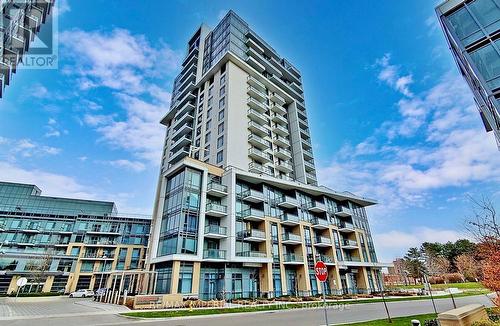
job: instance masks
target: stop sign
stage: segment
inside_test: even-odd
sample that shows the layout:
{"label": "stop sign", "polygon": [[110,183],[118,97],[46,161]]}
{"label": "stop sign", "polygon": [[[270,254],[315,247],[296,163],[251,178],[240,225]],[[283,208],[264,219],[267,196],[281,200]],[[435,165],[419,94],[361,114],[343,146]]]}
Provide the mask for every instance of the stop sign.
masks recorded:
{"label": "stop sign", "polygon": [[321,261],[318,261],[315,265],[315,274],[317,278],[320,282],[325,282],[327,279],[328,274],[326,265]]}

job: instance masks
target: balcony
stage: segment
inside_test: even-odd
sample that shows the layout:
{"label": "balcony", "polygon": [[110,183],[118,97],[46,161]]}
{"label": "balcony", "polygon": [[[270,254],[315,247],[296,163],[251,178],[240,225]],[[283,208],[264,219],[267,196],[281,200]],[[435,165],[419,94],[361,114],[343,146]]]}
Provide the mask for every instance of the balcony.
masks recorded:
{"label": "balcony", "polygon": [[293,171],[293,166],[289,163],[285,161],[283,161],[275,163],[275,167],[276,169],[285,173],[289,173]]}
{"label": "balcony", "polygon": [[342,217],[348,217],[352,216],[352,212],[350,208],[343,206],[339,206],[337,212],[335,212],[335,215]]}
{"label": "balcony", "polygon": [[249,208],[237,213],[236,212],[236,216],[244,220],[245,221],[250,221],[259,222],[264,220],[264,212],[260,210],[252,208]]}
{"label": "balcony", "polygon": [[227,229],[226,227],[222,227],[218,225],[207,225],[204,230],[206,239],[207,238],[219,239],[226,238],[227,236]]}
{"label": "balcony", "polygon": [[254,147],[251,147],[248,151],[248,156],[255,160],[260,162],[267,163],[272,162],[272,158],[271,154],[262,151]]}
{"label": "balcony", "polygon": [[252,86],[248,86],[247,89],[247,94],[261,102],[266,100],[267,96],[265,93]]}
{"label": "balcony", "polygon": [[300,224],[300,220],[298,216],[293,214],[287,213],[285,213],[280,216],[281,222],[281,224],[288,226],[295,226]]}
{"label": "balcony", "polygon": [[307,172],[311,172],[315,171],[315,167],[313,161],[309,161],[305,160],[304,162],[304,166],[305,166]]}
{"label": "balcony", "polygon": [[30,228],[32,227],[24,229],[21,231],[24,233],[40,233],[40,231],[38,227],[36,227]]}
{"label": "balcony", "polygon": [[247,111],[247,115],[251,120],[263,125],[264,124],[268,124],[269,121],[267,117],[258,111],[254,109],[250,109]]}
{"label": "balcony", "polygon": [[171,145],[170,150],[174,152],[183,147],[187,146],[191,144],[191,134],[189,134],[183,136],[177,140]]}
{"label": "balcony", "polygon": [[279,105],[284,105],[286,102],[284,98],[278,94],[274,92],[273,91],[270,95],[270,98],[271,100]]}
{"label": "balcony", "polygon": [[208,183],[207,188],[207,194],[213,196],[219,197],[223,197],[227,195],[227,186],[213,181],[212,181]]}
{"label": "balcony", "polygon": [[257,135],[264,137],[270,135],[270,134],[269,130],[258,124],[253,121],[249,121],[248,125],[248,129]]}
{"label": "balcony", "polygon": [[261,73],[265,71],[265,66],[264,66],[259,62],[252,56],[249,55],[246,59],[247,63],[256,70]]}
{"label": "balcony", "polygon": [[292,233],[287,232],[282,234],[282,244],[293,245],[298,245],[302,244],[302,240],[300,236]]}
{"label": "balcony", "polygon": [[308,182],[309,183],[317,184],[315,183],[317,183],[317,179],[315,175],[312,173],[306,172],[306,178]]}
{"label": "balcony", "polygon": [[271,111],[274,112],[278,114],[285,115],[287,113],[286,109],[282,106],[278,104],[274,104],[270,106]]}
{"label": "balcony", "polygon": [[349,233],[355,232],[355,228],[353,224],[351,223],[343,222],[339,224],[339,230],[340,232]]}
{"label": "balcony", "polygon": [[313,202],[309,203],[308,207],[307,207],[309,211],[317,213],[322,213],[327,211],[325,204],[321,202],[317,201],[311,201]]}
{"label": "balcony", "polygon": [[303,264],[304,263],[304,259],[302,255],[298,255],[293,253],[283,254],[283,262],[284,264],[293,265]]}
{"label": "balcony", "polygon": [[273,141],[276,145],[281,146],[287,148],[291,147],[290,146],[290,141],[286,138],[279,135],[275,135],[273,138]]}
{"label": "balcony", "polygon": [[281,199],[276,200],[276,204],[281,207],[288,208],[293,208],[298,207],[298,203],[297,199],[289,196],[284,195]]}
{"label": "balcony", "polygon": [[95,253],[86,253],[81,257],[79,258],[82,260],[114,260],[114,255],[103,255]]}
{"label": "balcony", "polygon": [[358,249],[358,245],[357,241],[354,240],[344,239],[341,244],[342,248],[345,249]]}
{"label": "balcony", "polygon": [[274,156],[284,160],[289,160],[292,158],[292,154],[291,151],[288,150],[283,148],[278,147],[274,149]]}
{"label": "balcony", "polygon": [[90,230],[85,233],[89,234],[104,235],[119,236],[120,234],[119,230],[117,228],[108,230],[103,229],[99,228],[94,228]]}
{"label": "balcony", "polygon": [[192,102],[188,102],[180,108],[176,113],[177,116],[181,116],[189,113],[194,111],[195,107],[193,103]]}
{"label": "balcony", "polygon": [[222,217],[227,215],[227,206],[215,203],[208,203],[206,206],[205,215],[217,217]]}
{"label": "balcony", "polygon": [[117,246],[117,242],[115,241],[109,241],[105,240],[101,241],[97,240],[85,240],[84,243],[86,246],[91,247],[104,247]]}
{"label": "balcony", "polygon": [[180,115],[176,118],[174,123],[173,126],[174,129],[177,130],[181,127],[180,126],[188,123],[193,121],[194,118],[192,114],[192,111],[188,111]]}
{"label": "balcony", "polygon": [[248,137],[248,142],[254,146],[262,150],[265,149],[267,149],[271,147],[271,143],[268,141],[264,139],[259,136],[254,134],[250,134]]}
{"label": "balcony", "polygon": [[264,167],[262,165],[255,162],[251,162],[249,165],[249,172],[251,172],[261,174],[265,173],[264,171]]}
{"label": "balcony", "polygon": [[260,230],[254,229],[249,229],[251,230],[246,230],[238,232],[238,237],[243,239],[244,241],[253,242],[262,242],[266,241],[266,237],[265,232]]}
{"label": "balcony", "polygon": [[314,246],[319,247],[330,247],[332,244],[332,242],[330,238],[325,237],[321,236],[317,236],[315,239]]}
{"label": "balcony", "polygon": [[241,257],[260,258],[267,258],[267,254],[265,252],[255,251],[246,251],[242,252],[238,252],[237,251],[236,256]]}
{"label": "balcony", "polygon": [[185,146],[173,153],[169,158],[169,163],[174,164],[179,161],[185,157],[189,155],[190,150],[190,146]]}
{"label": "balcony", "polygon": [[311,220],[312,227],[316,229],[327,229],[330,225],[329,221],[328,220],[316,217]]}
{"label": "balcony", "polygon": [[189,124],[181,125],[179,129],[175,130],[174,134],[172,136],[172,140],[175,141],[176,141],[183,136],[192,132],[193,130],[193,124],[191,123],[187,123]]}
{"label": "balcony", "polygon": [[279,114],[273,113],[272,116],[272,121],[276,123],[280,124],[284,126],[286,126],[288,123],[287,119],[283,116]]}
{"label": "balcony", "polygon": [[301,137],[301,141],[304,149],[312,149],[312,145],[310,139],[302,138]]}
{"label": "balcony", "polygon": [[320,253],[319,258],[325,265],[330,266],[335,265],[335,261],[333,257],[328,255],[322,254],[321,255]]}
{"label": "balcony", "polygon": [[241,196],[242,196],[243,200],[250,202],[256,203],[263,202],[264,200],[264,194],[261,192],[253,189],[249,189],[244,192],[243,192]]}
{"label": "balcony", "polygon": [[309,128],[305,127],[300,127],[302,128],[298,128],[300,129],[300,133],[301,133],[303,137],[310,137],[310,135]]}
{"label": "balcony", "polygon": [[278,124],[273,124],[273,128],[272,126],[273,132],[277,134],[285,137],[289,135],[289,133],[288,129]]}
{"label": "balcony", "polygon": [[310,159],[312,160],[313,158],[313,153],[311,149],[303,149],[303,153],[305,158]]}
{"label": "balcony", "polygon": [[212,260],[216,261],[221,260],[225,260],[226,258],[226,252],[225,250],[215,249],[208,249],[203,251],[203,259],[208,260]]}
{"label": "balcony", "polygon": [[256,100],[255,98],[250,97],[247,99],[247,103],[249,107],[254,109],[262,113],[266,112],[267,110],[267,108],[265,104]]}
{"label": "balcony", "polygon": [[256,78],[252,76],[248,76],[247,81],[248,84],[261,91],[262,92],[266,92],[266,88],[265,85]]}

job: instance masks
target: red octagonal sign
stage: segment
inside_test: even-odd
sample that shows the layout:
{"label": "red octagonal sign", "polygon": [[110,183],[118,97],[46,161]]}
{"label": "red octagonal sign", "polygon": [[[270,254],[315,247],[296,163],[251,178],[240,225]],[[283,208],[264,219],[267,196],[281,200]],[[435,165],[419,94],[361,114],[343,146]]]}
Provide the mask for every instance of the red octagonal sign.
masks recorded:
{"label": "red octagonal sign", "polygon": [[315,274],[317,278],[320,282],[325,282],[327,279],[328,274],[326,265],[321,261],[318,261],[315,265]]}

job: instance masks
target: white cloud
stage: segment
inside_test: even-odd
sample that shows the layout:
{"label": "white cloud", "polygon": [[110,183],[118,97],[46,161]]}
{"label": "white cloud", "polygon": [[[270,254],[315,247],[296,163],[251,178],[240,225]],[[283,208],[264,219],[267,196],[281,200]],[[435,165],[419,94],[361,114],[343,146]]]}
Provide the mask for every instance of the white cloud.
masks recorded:
{"label": "white cloud", "polygon": [[54,15],[55,15],[59,16],[67,12],[71,11],[68,0],[57,0],[55,6]]}
{"label": "white cloud", "polygon": [[[75,30],[62,33],[62,38],[67,52],[74,61],[75,69],[66,69],[67,74],[75,77],[82,90],[100,87],[112,91],[116,100],[116,104],[121,110],[102,106],[96,103],[82,103],[85,113],[82,120],[87,125],[95,129],[101,136],[100,140],[118,149],[125,149],[141,160],[146,160],[156,165],[159,163],[164,135],[164,130],[159,123],[160,119],[169,110],[171,94],[165,90],[167,86],[166,77],[175,72],[180,62],[181,54],[160,41],[153,45],[142,35],[135,35],[124,29],[115,29],[109,33],[97,31],[90,32]],[[101,112],[110,108],[110,113]],[[99,115],[92,111],[100,110]]]}
{"label": "white cloud", "polygon": [[108,164],[114,167],[116,167],[128,169],[137,172],[141,172],[145,170],[146,168],[145,164],[141,162],[137,161],[132,161],[124,159],[120,159],[118,160],[114,160],[106,162]]}
{"label": "white cloud", "polygon": [[170,73],[178,68],[181,57],[180,53],[174,51],[160,42],[161,48],[155,48],[141,35],[133,35],[126,29],[115,29],[109,33],[99,32],[90,32],[74,29],[74,30],[62,32],[60,38],[68,56],[72,57],[75,61],[75,67],[65,69],[65,73],[76,76],[82,90],[98,87],[105,87],[131,94],[138,94],[146,92],[149,83],[148,78]]}
{"label": "white cloud", "polygon": [[22,139],[10,139],[1,137],[0,140],[0,145],[4,147],[0,156],[10,161],[14,161],[20,158],[40,157],[50,155],[55,155],[59,154],[62,150],[58,148],[41,144],[38,143],[26,138]]}
{"label": "white cloud", "polygon": [[0,161],[0,180],[8,182],[14,182],[31,184],[35,184],[42,189],[42,194],[57,196],[70,197],[86,199],[95,199],[94,195],[94,190],[79,183],[73,178],[36,169],[32,170],[27,170],[9,163]]}
{"label": "white cloud", "polygon": [[387,262],[392,262],[392,259],[402,257],[410,247],[419,247],[424,242],[437,242],[444,243],[449,241],[453,242],[459,239],[467,238],[467,236],[454,230],[446,229],[435,229],[427,227],[416,227],[407,232],[396,230],[391,230],[386,232],[373,234],[374,241],[380,261]]}
{"label": "white cloud", "polygon": [[378,79],[386,83],[393,88],[404,95],[411,98],[414,94],[410,91],[409,87],[413,82],[413,78],[411,74],[405,75],[404,76],[400,74],[400,68],[397,66],[390,63],[391,55],[390,53],[386,53],[384,56],[376,60],[375,67],[380,68],[378,75]]}
{"label": "white cloud", "polygon": [[380,204],[371,210],[374,215],[386,220],[391,211],[412,207],[425,206],[433,191],[449,187],[463,187],[476,183],[487,182],[500,183],[500,158],[492,135],[485,132],[473,103],[472,96],[461,77],[455,74],[447,73],[433,86],[409,98],[404,95],[397,103],[399,118],[385,122],[370,137],[355,145],[346,144],[329,164],[318,168],[319,179],[327,185],[339,190],[348,189],[378,199]]}

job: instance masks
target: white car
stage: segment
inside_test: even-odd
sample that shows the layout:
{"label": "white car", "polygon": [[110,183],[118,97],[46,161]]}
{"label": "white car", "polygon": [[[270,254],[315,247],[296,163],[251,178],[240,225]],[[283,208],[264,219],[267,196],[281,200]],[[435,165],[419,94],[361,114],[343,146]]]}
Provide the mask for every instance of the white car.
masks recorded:
{"label": "white car", "polygon": [[95,296],[94,295],[94,291],[87,289],[80,289],[76,291],[69,294],[69,297],[72,298],[77,298],[82,297],[82,298]]}

